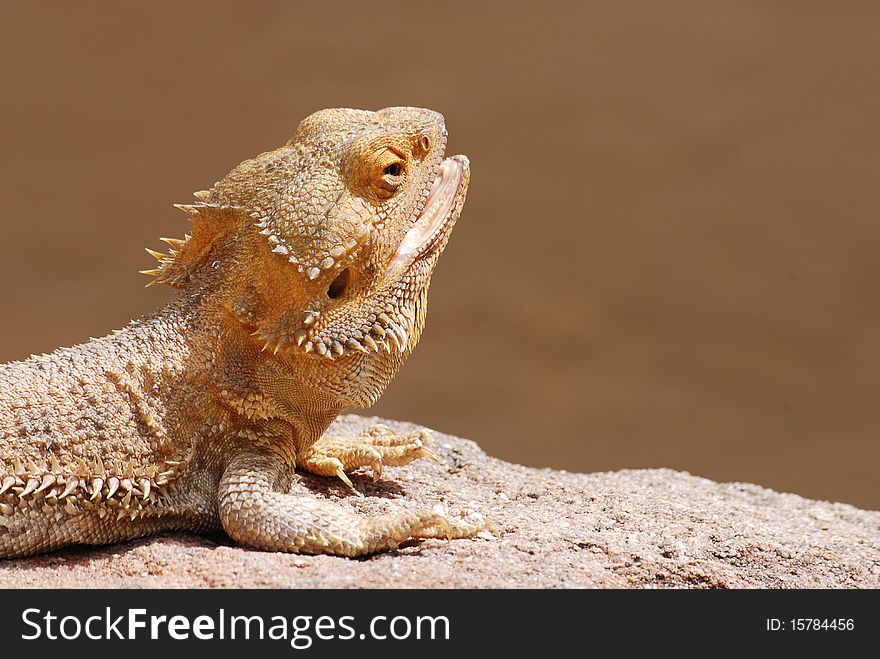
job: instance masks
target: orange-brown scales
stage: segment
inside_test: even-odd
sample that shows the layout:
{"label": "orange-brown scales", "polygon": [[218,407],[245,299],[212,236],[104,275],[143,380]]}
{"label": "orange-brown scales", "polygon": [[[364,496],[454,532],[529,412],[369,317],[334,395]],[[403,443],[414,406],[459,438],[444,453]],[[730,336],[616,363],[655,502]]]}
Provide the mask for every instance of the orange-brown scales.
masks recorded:
{"label": "orange-brown scales", "polygon": [[181,292],[168,306],[106,337],[0,367],[0,557],[23,556],[68,545],[109,543],[168,529],[201,531],[223,529],[236,541],[259,549],[354,556],[379,551],[416,537],[470,537],[485,526],[478,521],[448,518],[432,510],[367,517],[356,515],[329,501],[289,493],[297,469],[350,481],[345,472],[366,466],[378,474],[383,465],[400,465],[431,455],[425,430],[398,436],[379,426],[351,439],[323,435],[341,410],[374,404],[418,341],[424,325],[430,277],[464,204],[470,166],[463,155],[444,159],[446,132],[442,115],[429,110],[403,107],[374,111],[328,109],[306,117],[288,144],[240,164],[210,190],[196,193],[197,203],[180,206],[192,219],[192,232],[184,240],[164,239],[172,248],[148,274]]}

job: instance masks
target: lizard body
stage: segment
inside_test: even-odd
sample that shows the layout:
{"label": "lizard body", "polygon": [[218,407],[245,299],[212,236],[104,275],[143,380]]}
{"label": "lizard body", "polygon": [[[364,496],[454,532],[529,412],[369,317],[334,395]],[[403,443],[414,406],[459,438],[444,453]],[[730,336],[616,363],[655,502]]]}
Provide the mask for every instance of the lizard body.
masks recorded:
{"label": "lizard body", "polygon": [[483,525],[426,511],[368,517],[356,515],[331,502],[289,493],[297,470],[341,478],[350,486],[346,471],[369,466],[377,476],[382,467],[431,456],[427,431],[396,435],[378,426],[355,438],[326,437],[323,433],[343,409],[373,405],[417,343],[423,328],[431,274],[464,204],[470,169],[466,157],[444,158],[446,131],[442,115],[418,108],[389,108],[376,112],[344,109],[324,110],[305,118],[288,144],[240,164],[210,190],[196,193],[195,204],[179,206],[192,219],[192,232],[182,240],[163,239],[172,247],[148,275],[181,291],[169,305],[105,337],[0,367],[0,557],[24,556],[69,545],[110,543],[169,529],[205,531],[222,529],[238,542],[258,549],[353,556],[384,550],[412,538],[473,536]]}

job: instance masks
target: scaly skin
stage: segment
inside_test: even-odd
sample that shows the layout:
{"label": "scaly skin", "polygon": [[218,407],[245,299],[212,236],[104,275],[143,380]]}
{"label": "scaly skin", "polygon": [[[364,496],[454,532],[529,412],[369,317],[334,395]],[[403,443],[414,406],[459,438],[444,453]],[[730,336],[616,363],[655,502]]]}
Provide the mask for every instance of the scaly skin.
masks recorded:
{"label": "scaly skin", "polygon": [[426,511],[364,518],[324,500],[289,493],[297,469],[348,480],[345,470],[401,465],[430,454],[425,431],[398,436],[378,426],[357,438],[322,437],[341,410],[373,405],[418,341],[425,322],[427,293],[432,271],[464,203],[469,176],[468,160],[460,155],[443,161],[446,132],[441,114],[417,108],[390,108],[377,112],[343,109],[321,111],[306,118],[287,145],[242,163],[191,205],[181,206],[194,224],[185,240],[164,239],[172,249],[148,275],[181,291],[172,304],[106,337],[0,367],[0,557],[24,556],[73,544],[103,544],[170,529],[201,531],[223,529],[236,541],[257,549],[355,556],[380,551],[412,538],[472,537],[483,525]]}

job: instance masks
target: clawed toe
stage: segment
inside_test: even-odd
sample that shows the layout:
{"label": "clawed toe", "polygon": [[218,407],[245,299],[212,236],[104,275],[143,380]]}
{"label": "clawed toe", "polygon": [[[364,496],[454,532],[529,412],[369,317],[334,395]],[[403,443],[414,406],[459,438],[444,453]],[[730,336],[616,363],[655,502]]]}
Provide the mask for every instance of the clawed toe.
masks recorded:
{"label": "clawed toe", "polygon": [[384,466],[403,466],[422,458],[437,462],[441,460],[437,455],[426,447],[432,442],[429,430],[421,429],[402,434],[395,434],[388,426],[377,425],[369,428],[355,438],[324,437],[299,457],[298,467],[315,474],[327,476],[337,476],[354,490],[353,486],[346,473],[364,467],[369,468],[374,482],[381,478]]}

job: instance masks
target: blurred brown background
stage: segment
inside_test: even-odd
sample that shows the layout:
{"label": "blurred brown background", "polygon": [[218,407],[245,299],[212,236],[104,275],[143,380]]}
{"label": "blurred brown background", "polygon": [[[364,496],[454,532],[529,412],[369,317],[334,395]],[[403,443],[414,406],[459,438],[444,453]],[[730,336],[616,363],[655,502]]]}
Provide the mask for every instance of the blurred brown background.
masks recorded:
{"label": "blurred brown background", "polygon": [[170,206],[221,177],[239,161],[285,142],[306,114],[328,106],[426,105],[446,114],[452,151],[469,154],[474,172],[467,208],[435,276],[427,331],[418,350],[374,411],[478,440],[490,454],[518,462],[580,471],[666,466],[716,479],[751,481],[782,490],[879,509],[880,397],[880,178],[880,6],[876,3],[736,2],[477,3],[153,2],[4,3],[0,51],[3,257],[0,261],[0,360],[17,359],[106,333],[167,300],[171,291],[144,288],[145,246],[157,248],[159,235],[182,235],[188,222]]}

